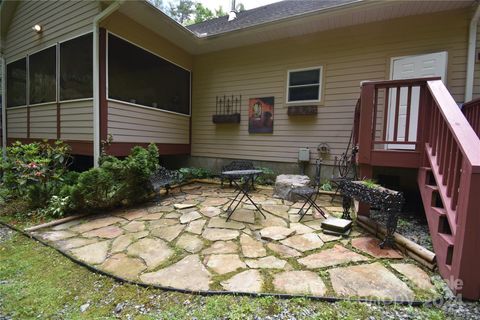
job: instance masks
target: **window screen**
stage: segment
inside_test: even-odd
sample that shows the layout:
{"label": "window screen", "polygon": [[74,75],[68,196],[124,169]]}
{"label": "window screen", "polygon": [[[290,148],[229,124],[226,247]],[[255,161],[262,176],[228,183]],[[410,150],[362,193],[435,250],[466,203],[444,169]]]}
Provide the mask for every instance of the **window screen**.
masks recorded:
{"label": "window screen", "polygon": [[317,68],[313,69],[296,71],[289,71],[288,96],[288,102],[309,101],[316,101],[320,100],[320,90],[321,68]]}
{"label": "window screen", "polygon": [[69,100],[85,98],[90,98],[93,96],[92,89],[93,61],[92,54],[92,34],[86,34],[86,35],[64,42],[60,44],[60,100]]}
{"label": "window screen", "polygon": [[26,57],[17,61],[11,63],[7,65],[6,71],[7,77],[7,91],[6,95],[7,101],[7,107],[21,106],[26,105]]}
{"label": "window screen", "polygon": [[35,104],[39,103],[52,102],[56,101],[56,46],[54,46],[36,53],[29,56],[29,100],[30,104]]}
{"label": "window screen", "polygon": [[110,34],[108,36],[108,83],[109,97],[115,99],[156,108],[185,114],[189,114],[190,104],[190,73],[183,69],[157,56]]}

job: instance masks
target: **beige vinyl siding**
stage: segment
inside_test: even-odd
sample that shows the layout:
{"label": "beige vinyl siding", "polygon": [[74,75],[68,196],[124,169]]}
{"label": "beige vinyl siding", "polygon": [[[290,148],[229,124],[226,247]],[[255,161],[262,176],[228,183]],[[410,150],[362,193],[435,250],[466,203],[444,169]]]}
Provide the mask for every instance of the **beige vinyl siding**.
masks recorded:
{"label": "beige vinyl siding", "polygon": [[60,104],[61,134],[61,139],[68,140],[72,140],[93,141],[93,102],[92,98],[87,100],[81,100],[77,101],[63,102]]}
{"label": "beige vinyl siding", "polygon": [[8,118],[7,119],[7,138],[27,138],[27,107],[19,107],[17,108],[8,108],[7,111]]}
{"label": "beige vinyl siding", "polygon": [[135,44],[160,56],[167,60],[172,62],[188,70],[192,70],[193,60],[191,55],[179,47],[164,38],[157,35],[153,32],[133,20],[118,12],[115,12],[102,22],[101,26],[105,28],[109,31]]}
{"label": "beige vinyl siding", "polygon": [[[93,17],[100,12],[100,4],[96,1],[21,1],[18,5],[5,39],[5,55],[8,62],[23,57],[27,54],[47,47],[57,42],[68,39],[93,30]],[[31,28],[36,24],[42,25],[44,31],[40,34],[35,33]]]}
{"label": "beige vinyl siding", "polygon": [[474,78],[473,99],[478,98],[480,98],[480,64],[478,54],[480,54],[480,22],[477,28],[477,39],[476,54],[475,61],[476,61],[475,65]]}
{"label": "beige vinyl siding", "polygon": [[113,136],[113,142],[148,143],[185,144],[189,144],[189,127],[190,117],[144,107],[135,106],[113,101],[108,101],[108,133]]}
{"label": "beige vinyl siding", "polygon": [[[316,147],[321,143],[329,143],[331,154],[327,162],[330,163],[345,150],[353,123],[354,108],[360,93],[360,81],[389,79],[391,57],[448,51],[448,75],[447,84],[455,99],[461,103],[464,93],[468,26],[467,9],[424,16],[417,16],[339,29],[293,38],[197,56],[194,60],[193,82],[192,155],[197,156],[289,162],[297,162],[299,147],[310,147],[312,161],[317,157]],[[314,66],[324,66],[323,95],[317,116],[287,117],[286,92],[287,70]],[[248,134],[248,98],[275,96],[274,134]],[[212,124],[216,96],[231,95],[242,95],[241,124]]]}
{"label": "beige vinyl siding", "polygon": [[50,104],[44,104],[30,107],[30,138],[39,139],[57,139],[57,106],[55,102]]}

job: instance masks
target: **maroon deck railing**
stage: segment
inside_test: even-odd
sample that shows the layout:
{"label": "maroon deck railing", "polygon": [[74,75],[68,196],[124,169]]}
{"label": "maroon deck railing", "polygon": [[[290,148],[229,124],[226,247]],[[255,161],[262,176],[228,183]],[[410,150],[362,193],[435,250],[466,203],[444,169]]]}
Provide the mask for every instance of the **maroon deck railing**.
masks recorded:
{"label": "maroon deck railing", "polygon": [[471,101],[464,104],[462,111],[465,116],[472,127],[478,136],[480,137],[480,98]]}
{"label": "maroon deck railing", "polygon": [[480,295],[480,256],[477,251],[480,240],[480,198],[478,191],[480,187],[480,140],[467,119],[468,117],[475,128],[478,123],[478,102],[470,103],[465,117],[441,80],[433,78],[372,82],[362,82],[360,114],[358,136],[360,175],[371,174],[373,166],[420,168],[430,171],[436,181],[436,186],[419,185],[420,189],[428,187],[433,188],[440,198],[441,205],[432,199],[424,200],[426,214],[437,211],[447,219],[447,226],[442,225],[429,226],[435,250],[448,250],[437,256],[448,257],[442,261],[438,261],[442,275],[447,278],[452,277],[463,281],[463,288],[453,288],[468,298],[477,299]]}

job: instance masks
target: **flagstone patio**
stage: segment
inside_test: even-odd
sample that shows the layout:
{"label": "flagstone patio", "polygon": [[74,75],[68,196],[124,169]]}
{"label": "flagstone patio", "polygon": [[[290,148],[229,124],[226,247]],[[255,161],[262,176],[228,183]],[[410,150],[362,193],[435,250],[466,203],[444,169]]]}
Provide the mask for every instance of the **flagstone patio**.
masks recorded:
{"label": "flagstone patio", "polygon": [[[351,297],[364,297],[399,300],[435,298],[437,294],[428,274],[412,260],[391,249],[385,250],[378,249],[378,241],[356,226],[347,239],[322,233],[320,225],[321,219],[310,213],[299,223],[297,211],[301,204],[274,198],[270,189],[259,189],[251,195],[264,211],[266,219],[255,213],[250,203],[243,203],[227,223],[225,211],[229,200],[235,193],[235,189],[213,185],[195,183],[174,189],[169,196],[140,208],[112,212],[62,224],[33,233],[68,254],[100,270],[136,282],[193,291],[273,292],[300,295]],[[331,215],[340,216],[342,211],[340,203],[330,203],[330,196],[319,196],[318,204]]]}

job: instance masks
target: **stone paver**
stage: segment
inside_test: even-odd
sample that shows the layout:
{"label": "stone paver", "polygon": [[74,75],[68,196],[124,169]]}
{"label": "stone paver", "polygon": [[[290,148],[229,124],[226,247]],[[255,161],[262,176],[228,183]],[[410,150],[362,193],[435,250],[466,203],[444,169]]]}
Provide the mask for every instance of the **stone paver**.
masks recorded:
{"label": "stone paver", "polygon": [[190,211],[192,212],[184,213],[180,218],[180,223],[185,224],[189,223],[190,222],[201,218],[202,216],[199,212],[195,211]]}
{"label": "stone paver", "polygon": [[202,254],[206,255],[213,254],[238,253],[238,246],[235,242],[231,241],[215,241],[210,247],[203,250]]}
{"label": "stone paver", "polygon": [[239,235],[239,231],[235,230],[227,229],[225,229],[207,228],[203,231],[202,236],[206,239],[211,241],[224,240],[231,240],[237,238]]}
{"label": "stone paver", "polygon": [[298,257],[303,255],[298,251],[294,249],[284,245],[275,243],[270,243],[266,245],[268,248],[281,256],[285,258]]}
{"label": "stone paver", "polygon": [[158,239],[143,238],[139,240],[135,243],[129,246],[127,251],[128,255],[137,256],[143,259],[149,269],[153,269],[162,263],[168,260],[174,253],[172,249],[171,250],[165,241]]}
{"label": "stone paver", "polygon": [[133,221],[123,226],[123,230],[124,229],[129,232],[139,232],[144,230],[145,228],[145,223],[140,221]]}
{"label": "stone paver", "polygon": [[200,251],[203,247],[203,241],[197,236],[192,235],[185,233],[179,237],[176,243],[177,246],[185,250],[190,253],[196,253]]}
{"label": "stone paver", "polygon": [[272,204],[270,205],[262,205],[262,209],[263,209],[277,216],[288,220],[289,216],[288,213],[289,207],[285,205],[278,205]]}
{"label": "stone paver", "polygon": [[196,206],[196,203],[175,203],[174,206],[175,209],[180,210],[191,208]]}
{"label": "stone paver", "polygon": [[261,230],[260,234],[263,239],[270,240],[281,240],[286,238],[294,234],[295,230],[289,228],[277,226],[271,226],[273,227],[268,227]]}
{"label": "stone paver", "polygon": [[261,242],[256,240],[245,234],[240,235],[240,242],[242,250],[243,255],[248,258],[255,258],[262,257],[266,256],[266,250]]}
{"label": "stone paver", "polygon": [[57,240],[56,245],[63,250],[67,250],[87,245],[92,243],[97,242],[97,240],[92,238],[88,239],[84,238],[69,238],[64,240],[58,241]]}
{"label": "stone paver", "polygon": [[374,263],[328,270],[333,288],[338,295],[345,296],[372,297],[376,297],[384,299],[403,300],[411,301],[414,297],[413,291],[404,283],[392,273],[378,262]]}
{"label": "stone paver", "polygon": [[[266,218],[257,213],[254,206],[247,202],[242,203],[227,223],[225,210],[235,193],[234,189],[207,185],[193,184],[182,192],[176,187],[169,196],[140,208],[119,210],[100,216],[93,215],[39,231],[34,234],[49,240],[58,248],[95,267],[123,278],[144,283],[193,290],[218,289],[210,287],[214,279],[222,278],[220,284],[224,290],[248,292],[261,292],[267,278],[276,292],[293,294],[322,296],[333,293],[327,291],[320,274],[329,274],[333,289],[337,294],[349,297],[368,296],[391,299],[398,298],[407,299],[414,296],[408,286],[435,290],[427,274],[410,260],[401,260],[402,256],[394,250],[382,250],[377,247],[379,240],[368,236],[366,232],[357,227],[346,237],[332,236],[321,232],[322,219],[310,211],[300,222],[297,210],[303,204],[272,198],[272,190],[260,189],[251,193],[255,200],[263,208]],[[339,202],[330,205],[330,197],[321,195],[317,203],[324,208],[332,207],[328,214],[342,211]],[[372,263],[371,256],[383,258],[397,257],[399,262],[385,267],[378,263]],[[325,242],[335,242],[333,247],[322,249]],[[350,243],[356,248],[356,252],[346,248]],[[356,266],[347,266],[354,261]]]}
{"label": "stone paver", "polygon": [[359,250],[360,250],[374,257],[379,258],[402,259],[403,257],[399,252],[393,249],[389,248],[381,249],[379,246],[380,240],[375,238],[369,237],[361,237],[359,238],[352,239],[352,246]]}
{"label": "stone paver", "polygon": [[316,234],[312,233],[306,233],[308,234],[296,235],[281,241],[281,243],[302,252],[321,248],[324,244],[322,240]]}
{"label": "stone paver", "polygon": [[132,235],[133,234],[125,234],[127,235],[122,235],[115,239],[112,243],[111,249],[110,252],[115,253],[121,252],[125,250],[132,242],[136,240]]}
{"label": "stone paver", "polygon": [[76,233],[64,230],[61,230],[57,231],[51,231],[40,234],[41,237],[46,240],[51,241],[56,241],[65,239],[70,238],[76,236]]}
{"label": "stone paver", "polygon": [[274,276],[273,283],[275,290],[281,292],[291,294],[305,294],[317,296],[324,296],[326,292],[326,287],[322,280],[316,273],[309,271],[287,271],[285,272],[279,273]]}
{"label": "stone paver", "polygon": [[112,217],[99,218],[94,220],[89,221],[70,228],[70,230],[75,232],[82,233],[95,229],[96,229],[111,225],[121,221],[125,221],[121,218],[112,216]]}
{"label": "stone paver", "polygon": [[233,229],[240,230],[245,228],[245,224],[235,221],[229,220],[227,223],[226,218],[220,217],[215,217],[211,218],[208,224],[208,228],[212,228]]}
{"label": "stone paver", "polygon": [[202,219],[201,220],[197,220],[190,222],[185,231],[196,234],[200,235],[202,233],[204,225],[206,224],[206,220]]}
{"label": "stone paver", "polygon": [[111,239],[115,238],[123,234],[123,230],[120,228],[116,226],[107,226],[101,228],[86,232],[82,234],[82,236],[90,238],[91,237],[97,237]]}
{"label": "stone paver", "polygon": [[418,267],[412,264],[404,263],[399,263],[397,264],[390,264],[394,269],[403,275],[421,289],[425,290],[429,290],[434,289],[434,287],[427,273]]}
{"label": "stone paver", "polygon": [[233,213],[231,216],[229,221],[231,220],[239,222],[249,223],[250,224],[254,224],[255,222],[255,213],[254,209],[256,208],[251,209],[241,208],[237,208]]}
{"label": "stone paver", "polygon": [[100,267],[102,269],[106,271],[126,279],[131,280],[135,280],[142,271],[146,269],[145,264],[140,259],[128,257],[127,255],[121,253],[112,256],[106,260]]}
{"label": "stone paver", "polygon": [[204,216],[208,217],[212,217],[220,215],[222,211],[220,208],[214,207],[205,207],[199,210]]}
{"label": "stone paver", "polygon": [[351,262],[365,261],[370,259],[365,257],[339,245],[335,245],[332,249],[323,250],[318,253],[312,254],[298,260],[299,263],[306,266],[308,269],[312,269],[328,267]]}
{"label": "stone paver", "polygon": [[110,241],[106,241],[98,242],[94,243],[81,247],[73,249],[71,252],[75,257],[87,263],[92,264],[100,264],[106,259],[110,243]]}
{"label": "stone paver", "polygon": [[224,274],[232,272],[238,270],[236,269],[241,269],[246,268],[246,263],[242,262],[237,254],[219,254],[217,255],[211,255],[205,259],[206,266],[214,271],[219,274]]}
{"label": "stone paver", "polygon": [[258,259],[246,259],[245,262],[249,268],[258,269],[284,269],[287,265],[287,261],[279,259],[273,256],[269,256]]}
{"label": "stone paver", "polygon": [[198,255],[189,255],[178,262],[168,267],[155,272],[147,273],[141,275],[140,280],[148,284],[153,284],[181,289],[200,291],[205,291],[209,289],[209,285],[211,281],[211,275],[201,262]]}
{"label": "stone paver", "polygon": [[154,229],[151,233],[152,235],[160,238],[170,242],[177,238],[180,233],[182,232],[185,227],[186,226],[182,225],[176,224],[178,225],[173,225]]}
{"label": "stone paver", "polygon": [[315,230],[301,223],[290,223],[290,229],[291,229],[295,230],[295,234],[300,234],[311,233],[315,231]]}
{"label": "stone paver", "polygon": [[263,283],[263,280],[258,270],[247,270],[240,273],[225,281],[221,282],[223,288],[228,291],[243,292],[255,293],[261,291]]}

